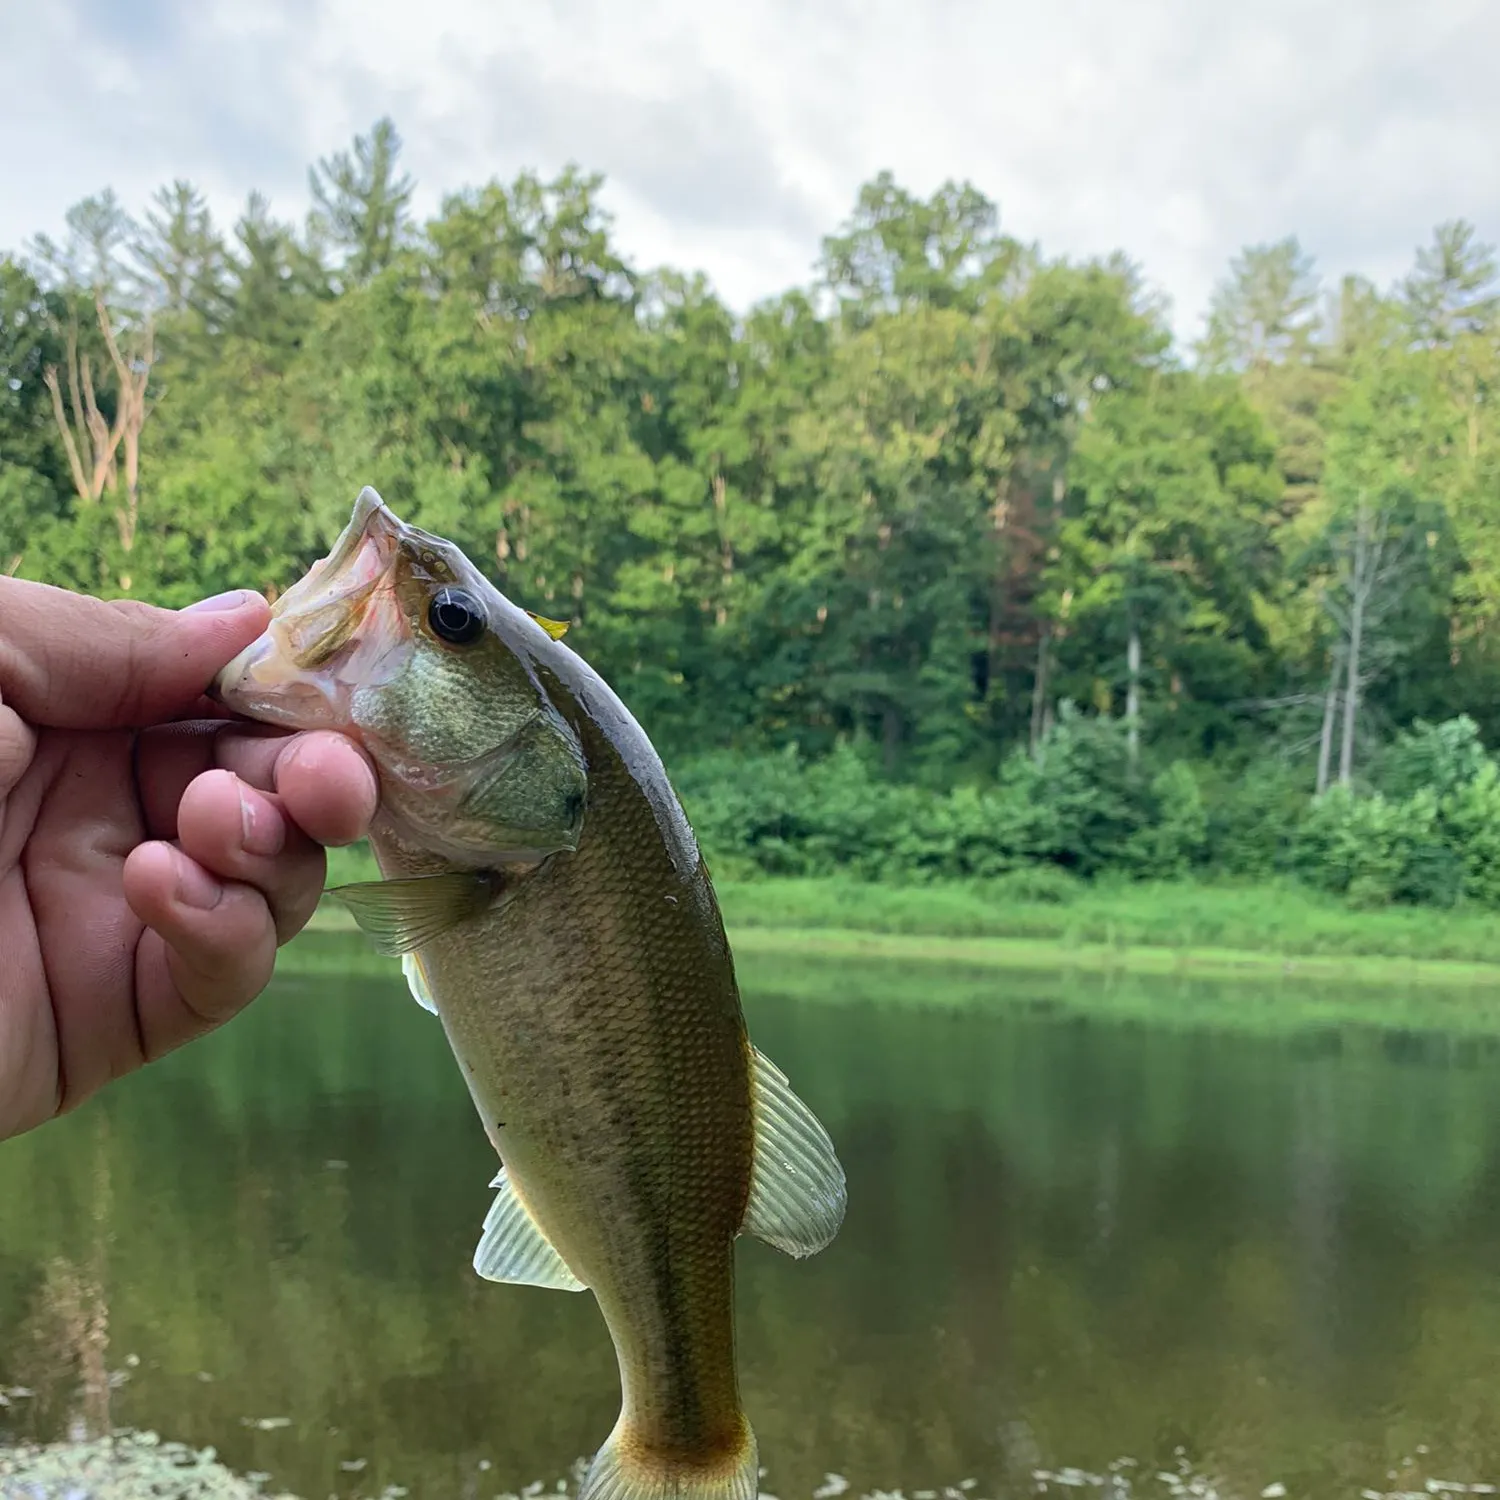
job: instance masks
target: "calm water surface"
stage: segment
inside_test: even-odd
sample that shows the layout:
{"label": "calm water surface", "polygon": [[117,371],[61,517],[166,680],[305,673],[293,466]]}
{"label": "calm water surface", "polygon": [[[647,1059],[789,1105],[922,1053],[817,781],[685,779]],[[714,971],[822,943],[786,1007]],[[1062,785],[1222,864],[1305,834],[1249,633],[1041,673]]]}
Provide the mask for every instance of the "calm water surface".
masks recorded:
{"label": "calm water surface", "polygon": [[[940,981],[935,971],[831,965],[793,986],[767,966],[745,963],[746,1006],[755,1036],[833,1131],[850,1179],[849,1219],[831,1250],[800,1265],[747,1241],[738,1260],[743,1383],[773,1494],[805,1497],[835,1472],[860,1491],[974,1483],[976,1496],[1099,1490],[1112,1464],[1138,1494],[1169,1492],[1157,1471],[1208,1476],[1222,1495],[1344,1496],[1500,1481],[1500,1044],[1480,1038],[1353,1027],[1276,1036],[1079,1016],[1078,976],[969,976],[983,1002],[957,1012],[890,1002],[901,980],[917,995]],[[591,1298],[480,1283],[469,1269],[495,1166],[438,1027],[393,980],[353,974],[324,948],[325,974],[280,979],[272,995],[217,1037],[129,1081],[72,1118],[0,1148],[0,1388],[28,1389],[0,1408],[0,1434],[48,1439],[102,1420],[218,1448],[225,1461],[302,1495],[479,1497],[562,1476],[609,1432],[618,1404],[613,1355]],[[809,1003],[786,992],[828,985],[839,1003]]]}

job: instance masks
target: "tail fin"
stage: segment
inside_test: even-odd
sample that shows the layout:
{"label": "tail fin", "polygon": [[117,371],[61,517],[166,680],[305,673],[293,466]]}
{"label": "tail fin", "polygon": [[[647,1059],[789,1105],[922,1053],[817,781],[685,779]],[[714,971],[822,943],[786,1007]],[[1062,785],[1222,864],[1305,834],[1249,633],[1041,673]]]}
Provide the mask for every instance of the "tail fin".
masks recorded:
{"label": "tail fin", "polygon": [[700,1460],[678,1454],[665,1455],[652,1450],[629,1426],[623,1413],[610,1437],[594,1458],[580,1487],[578,1500],[757,1500],[759,1489],[758,1446],[747,1422],[742,1444],[733,1451]]}

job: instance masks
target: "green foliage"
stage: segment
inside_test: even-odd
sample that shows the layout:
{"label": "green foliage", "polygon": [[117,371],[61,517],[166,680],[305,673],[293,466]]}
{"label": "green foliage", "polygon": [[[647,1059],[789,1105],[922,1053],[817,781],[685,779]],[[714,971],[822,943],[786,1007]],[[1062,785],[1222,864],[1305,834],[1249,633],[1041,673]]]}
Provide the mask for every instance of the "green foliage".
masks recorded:
{"label": "green foliage", "polygon": [[942,792],[881,779],[866,756],[846,745],[820,760],[806,761],[793,750],[770,756],[717,755],[684,762],[675,780],[704,845],[725,873],[801,876],[852,872],[871,880],[920,882],[940,878],[1015,879],[1017,889],[1070,890],[1069,875],[1090,877],[1115,867],[1146,878],[1185,874],[1206,852],[1207,813],[1191,768],[1177,761],[1150,778],[1131,770],[1120,726],[1067,711],[1035,755],[1014,753],[988,788],[966,783]]}
{"label": "green foliage", "polygon": [[1192,769],[1185,761],[1174,761],[1152,780],[1151,789],[1154,815],[1150,824],[1135,836],[1133,866],[1138,872],[1157,878],[1175,878],[1184,876],[1202,860],[1207,848],[1208,820],[1202,794]]}
{"label": "green foliage", "polygon": [[1394,799],[1407,799],[1426,788],[1442,799],[1450,796],[1476,780],[1490,763],[1474,720],[1465,714],[1442,723],[1430,724],[1418,720],[1410,730],[1400,733],[1378,760],[1373,776],[1378,789]]}
{"label": "green foliage", "polygon": [[[573,642],[627,700],[680,775],[717,861],[735,871],[929,881],[1051,870],[1148,878],[1292,872],[1358,901],[1496,901],[1489,745],[1500,739],[1500,529],[1492,524],[1500,482],[1500,335],[1495,255],[1462,220],[1440,227],[1408,277],[1387,292],[1347,276],[1328,299],[1296,239],[1245,250],[1215,294],[1200,366],[1184,367],[1138,269],[1119,258],[1056,260],[1002,230],[996,206],[968,182],[918,197],[884,173],[861,189],[847,221],[825,240],[817,279],[737,317],[699,275],[632,267],[615,246],[599,178],[576,168],[461,190],[420,223],[395,126],[384,120],[312,170],[313,212],[302,224],[277,222],[258,193],[226,234],[189,181],[161,188],[138,223],[107,190],[69,211],[66,236],[0,262],[0,568],[74,588],[134,594],[174,606],[230,586],[280,590],[324,550],[366,482],[412,519],[459,542],[517,602],[571,622]],[[106,430],[116,402],[95,293],[140,361],[154,330],[136,529],[123,541],[121,455],[92,495],[71,464],[46,372],[87,366]],[[76,444],[86,440],[64,378],[56,402]],[[1353,788],[1311,804],[1311,788],[1335,777]],[[1322,723],[1331,728],[1322,779],[1315,772]]]}
{"label": "green foliage", "polygon": [[1209,768],[1205,779],[1206,850],[1205,861],[1210,868],[1243,877],[1264,879],[1290,870],[1292,837],[1309,804],[1309,778],[1293,773],[1281,759],[1264,758],[1247,765],[1233,762]]}
{"label": "green foliage", "polygon": [[1113,872],[1145,880],[1173,880],[1198,872],[1258,879],[1286,872],[1368,910],[1395,902],[1445,906],[1465,902],[1500,908],[1500,767],[1480,746],[1471,720],[1419,727],[1393,744],[1379,763],[1385,789],[1366,794],[1342,785],[1310,801],[1304,780],[1265,760],[1238,774],[1203,775],[1185,761],[1132,769],[1122,725],[1067,710],[1034,755],[1015,752],[992,783],[939,790],[882,779],[866,754],[848,745],[812,762],[791,751],[763,756],[723,753],[683,762],[676,783],[717,871],[730,877],[854,875],[873,882],[906,883],[963,878],[1002,883],[1018,894],[1032,888],[1072,892],[1077,882]]}
{"label": "green foliage", "polygon": [[1463,896],[1489,908],[1500,908],[1500,767],[1488,760],[1469,781],[1455,786],[1442,798],[1439,807],[1444,847],[1461,865]]}
{"label": "green foliage", "polygon": [[1315,802],[1299,828],[1294,858],[1300,874],[1324,888],[1346,894],[1357,908],[1381,907],[1397,899],[1434,900],[1450,905],[1457,894],[1456,883],[1445,877],[1444,851],[1438,835],[1436,798],[1426,789],[1405,802],[1390,801],[1380,794],[1361,798],[1340,785]]}

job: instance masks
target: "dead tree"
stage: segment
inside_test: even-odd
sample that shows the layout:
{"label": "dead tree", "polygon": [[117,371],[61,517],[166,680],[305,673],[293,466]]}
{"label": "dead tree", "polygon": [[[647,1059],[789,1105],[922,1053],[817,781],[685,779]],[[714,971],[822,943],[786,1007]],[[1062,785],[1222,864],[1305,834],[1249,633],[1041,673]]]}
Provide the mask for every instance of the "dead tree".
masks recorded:
{"label": "dead tree", "polygon": [[1055,621],[1044,620],[1039,634],[1036,667],[1033,685],[1029,737],[1029,752],[1034,759],[1039,755],[1041,746],[1051,730],[1054,721],[1053,704],[1050,696],[1051,676],[1055,646],[1065,638],[1074,592],[1070,589],[1063,592]]}
{"label": "dead tree", "polygon": [[1139,751],[1141,653],[1141,641],[1138,622],[1132,617],[1127,640],[1127,691],[1125,716],[1127,728],[1127,748],[1129,765],[1134,768],[1138,762]]}
{"label": "dead tree", "polygon": [[98,400],[89,354],[80,354],[76,320],[71,320],[66,335],[66,378],[69,398],[66,409],[56,366],[47,367],[44,378],[78,498],[86,506],[97,506],[109,494],[124,563],[117,583],[124,594],[131,590],[130,560],[137,536],[140,515],[139,474],[141,433],[149,412],[147,394],[154,357],[154,333],[149,317],[123,351],[102,294],[95,292],[95,309],[114,377],[114,419],[106,420]]}
{"label": "dead tree", "polygon": [[1327,790],[1330,774],[1332,748],[1339,701],[1339,680],[1343,654],[1341,649],[1335,649],[1331,655],[1328,682],[1323,698],[1323,713],[1319,744],[1316,784],[1316,794],[1320,796]]}
{"label": "dead tree", "polygon": [[[1323,590],[1323,606],[1340,633],[1334,655],[1324,722],[1324,742],[1320,747],[1319,786],[1326,788],[1336,697],[1342,713],[1338,782],[1347,786],[1352,778],[1356,730],[1363,692],[1392,658],[1391,643],[1382,639],[1383,627],[1404,601],[1411,581],[1416,556],[1412,529],[1399,526],[1390,506],[1374,504],[1367,492],[1361,492],[1353,510],[1352,524],[1336,546],[1337,564],[1333,588]],[[1344,679],[1341,692],[1336,683],[1341,672]]]}

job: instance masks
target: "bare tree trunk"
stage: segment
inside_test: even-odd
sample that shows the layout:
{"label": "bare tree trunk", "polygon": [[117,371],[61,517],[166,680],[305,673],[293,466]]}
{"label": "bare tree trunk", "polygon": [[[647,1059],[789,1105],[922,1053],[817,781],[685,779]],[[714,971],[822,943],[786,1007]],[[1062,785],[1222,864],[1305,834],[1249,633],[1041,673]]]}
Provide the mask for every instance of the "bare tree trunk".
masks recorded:
{"label": "bare tree trunk", "polygon": [[154,329],[148,318],[136,347],[127,355],[121,352],[103,301],[101,297],[95,301],[100,324],[115,371],[124,453],[124,497],[115,510],[118,533],[126,569],[119,577],[121,592],[129,593],[134,584],[129,569],[139,522],[139,469],[140,437],[148,412],[146,394],[154,359]]}
{"label": "bare tree trunk", "polygon": [[1352,778],[1354,739],[1359,702],[1359,684],[1358,667],[1360,647],[1360,615],[1356,609],[1351,637],[1347,668],[1339,770],[1339,783],[1348,787]]}
{"label": "bare tree trunk", "polygon": [[995,687],[1001,680],[1004,669],[1002,643],[1005,634],[1004,627],[1007,569],[1011,560],[1007,555],[1005,535],[1010,517],[1010,476],[1006,475],[998,484],[990,512],[991,543],[993,550],[992,574],[990,580],[987,640],[987,696],[995,691]]}
{"label": "bare tree trunk", "polygon": [[882,709],[882,761],[884,770],[888,775],[894,773],[898,761],[902,735],[902,724],[899,711],[894,704],[888,703]]}
{"label": "bare tree trunk", "polygon": [[723,590],[715,615],[716,623],[721,626],[727,622],[729,592],[732,587],[735,564],[734,550],[727,523],[727,484],[722,474],[715,474],[711,484],[711,492],[720,537],[721,555],[721,585]]}
{"label": "bare tree trunk", "polygon": [[1371,584],[1370,549],[1370,520],[1367,506],[1362,500],[1357,517],[1350,593],[1348,645],[1339,774],[1340,784],[1347,786],[1351,783],[1355,732],[1359,705],[1360,665],[1365,610],[1369,599]]}
{"label": "bare tree trunk", "polygon": [[1132,622],[1127,645],[1127,688],[1126,711],[1128,759],[1132,767],[1137,764],[1139,752],[1139,737],[1141,645],[1138,627]]}
{"label": "bare tree trunk", "polygon": [[55,422],[67,457],[76,492],[85,505],[97,504],[107,489],[114,496],[119,484],[123,448],[124,493],[113,506],[116,528],[126,567],[118,579],[122,592],[129,593],[133,581],[128,569],[139,525],[139,470],[141,433],[149,411],[146,397],[154,360],[154,333],[149,319],[126,351],[121,350],[103,295],[96,293],[96,313],[115,376],[115,412],[112,424],[107,423],[99,407],[89,359],[79,355],[76,324],[69,324],[66,372],[69,401],[65,410],[57,369],[49,366],[42,377],[50,394]]}
{"label": "bare tree trunk", "polygon": [[1037,668],[1033,688],[1030,740],[1031,753],[1035,756],[1055,724],[1055,709],[1050,693],[1051,669],[1056,648],[1066,637],[1074,591],[1068,589],[1063,592],[1055,619],[1045,621],[1042,627],[1038,648]]}
{"label": "bare tree trunk", "polygon": [[1050,667],[1051,624],[1044,624],[1039,634],[1037,660],[1032,695],[1029,734],[1029,751],[1034,758],[1038,752],[1044,733],[1044,725]]}
{"label": "bare tree trunk", "polygon": [[1338,681],[1340,661],[1340,655],[1336,650],[1332,657],[1328,682],[1324,697],[1324,706],[1317,769],[1316,794],[1320,797],[1327,789],[1330,771],[1334,728],[1336,720],[1339,697]]}

